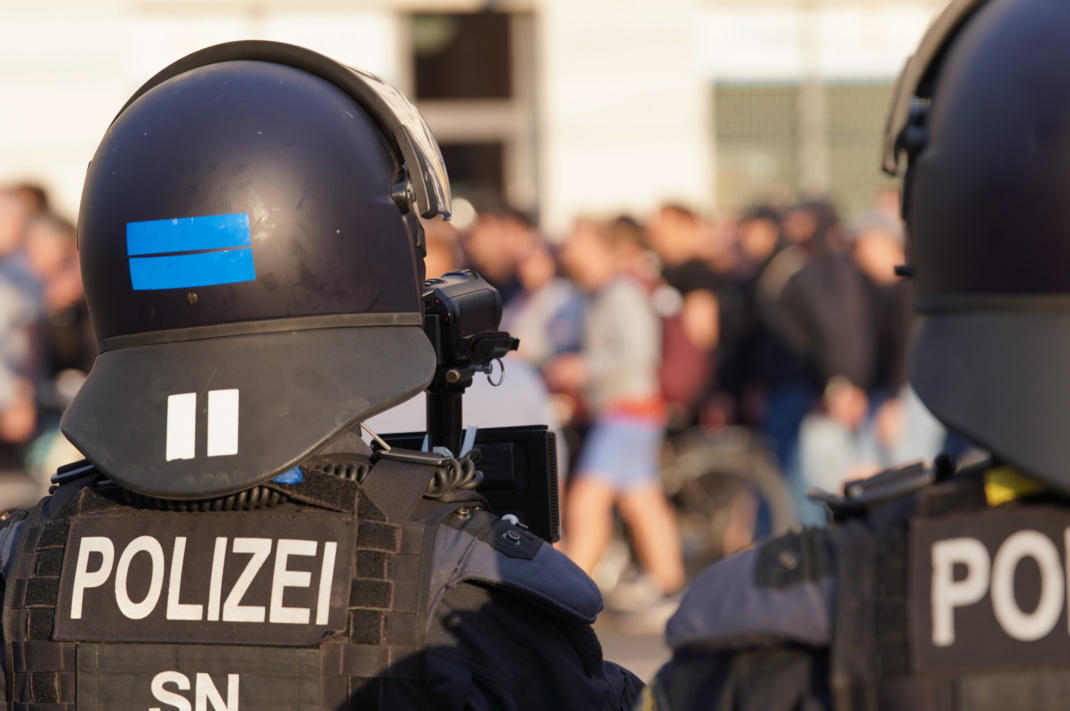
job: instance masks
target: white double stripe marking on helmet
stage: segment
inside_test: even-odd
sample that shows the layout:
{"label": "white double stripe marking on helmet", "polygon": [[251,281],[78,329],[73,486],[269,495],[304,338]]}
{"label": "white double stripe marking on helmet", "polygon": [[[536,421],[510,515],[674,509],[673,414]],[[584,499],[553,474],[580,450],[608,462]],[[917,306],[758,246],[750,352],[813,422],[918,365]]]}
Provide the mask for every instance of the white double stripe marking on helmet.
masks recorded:
{"label": "white double stripe marking on helmet", "polygon": [[[238,451],[239,389],[208,391],[207,453],[208,457],[236,455]],[[196,458],[197,393],[182,393],[168,396],[167,412],[166,461]]]}

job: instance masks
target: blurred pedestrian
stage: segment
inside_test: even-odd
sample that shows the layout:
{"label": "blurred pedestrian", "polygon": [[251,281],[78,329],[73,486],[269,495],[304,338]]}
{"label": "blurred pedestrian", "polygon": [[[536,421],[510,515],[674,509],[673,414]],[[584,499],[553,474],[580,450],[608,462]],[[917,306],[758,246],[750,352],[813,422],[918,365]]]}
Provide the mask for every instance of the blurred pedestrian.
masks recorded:
{"label": "blurred pedestrian", "polygon": [[871,381],[873,360],[872,341],[867,335],[868,314],[862,276],[845,251],[846,241],[833,205],[820,200],[799,205],[788,213],[782,226],[790,245],[769,262],[758,279],[756,295],[758,312],[771,336],[781,344],[776,374],[771,373],[763,429],[771,437],[780,466],[794,489],[798,512],[803,521],[815,523],[824,519],[823,511],[806,498],[799,449],[800,429],[804,418],[817,406],[847,418],[869,406],[866,391]]}
{"label": "blurred pedestrian", "polygon": [[711,267],[710,262],[718,252],[712,233],[699,217],[687,207],[677,204],[665,204],[649,221],[647,227],[650,243],[663,264],[662,279],[675,293],[675,304],[662,289],[655,302],[666,322],[663,353],[666,363],[661,372],[661,387],[670,410],[670,423],[677,429],[685,428],[695,421],[700,399],[706,392],[713,374],[714,350],[718,343],[720,320],[718,292],[727,281]]}
{"label": "blurred pedestrian", "polygon": [[925,460],[931,462],[942,449],[943,429],[935,419],[920,407],[907,382],[907,361],[908,342],[915,320],[912,307],[913,284],[895,275],[896,267],[905,263],[904,238],[898,221],[888,221],[883,213],[875,211],[856,220],[849,229],[850,255],[862,277],[864,302],[866,310],[864,335],[871,340],[872,374],[865,400],[853,391],[834,404],[841,409],[810,413],[802,425],[801,443],[804,477],[808,483],[831,492],[839,492],[844,481],[865,477],[901,461]]}
{"label": "blurred pedestrian", "polygon": [[30,214],[29,206],[12,190],[3,188],[0,192],[0,470],[19,470],[22,450],[34,434],[37,418],[33,377],[35,325],[42,313],[42,287],[31,271],[24,250],[27,224]]}
{"label": "blurred pedestrian", "polygon": [[[896,275],[896,268],[906,263],[903,232],[898,220],[890,223],[881,213],[862,217],[851,229],[851,257],[862,275],[864,290],[869,307],[868,334],[873,341],[872,354],[874,358],[869,393],[873,449],[870,465],[872,473],[902,460],[896,456],[896,448],[906,431],[906,410],[901,396],[907,385],[907,356],[909,339],[915,320],[912,305],[914,292],[912,283]],[[931,461],[939,451],[928,451],[924,458]]]}
{"label": "blurred pedestrian", "polygon": [[464,236],[462,243],[467,265],[474,269],[497,289],[502,297],[504,305],[508,305],[523,289],[517,272],[520,261],[538,238],[532,218],[521,211],[505,204],[483,205],[477,210],[477,220]]}
{"label": "blurred pedestrian", "polygon": [[42,185],[34,182],[26,181],[14,185],[9,189],[26,207],[28,216],[46,215],[51,212],[50,206],[51,202],[48,192]]}
{"label": "blurred pedestrian", "polygon": [[59,420],[91,369],[97,353],[96,342],[84,295],[79,267],[74,224],[60,217],[45,213],[31,218],[27,225],[24,249],[27,267],[40,287],[40,307],[34,327],[33,361],[31,370],[35,394],[36,418],[35,436],[22,461],[23,468],[37,480],[41,488],[38,495],[46,494],[50,477],[59,466],[81,456],[59,431]]}
{"label": "blurred pedestrian", "polygon": [[659,452],[664,430],[664,409],[657,377],[661,342],[659,320],[650,305],[645,285],[628,271],[634,266],[640,245],[619,240],[626,232],[610,230],[607,224],[584,218],[576,222],[565,244],[562,257],[569,273],[591,297],[582,352],[557,358],[547,370],[551,385],[583,388],[596,418],[584,443],[573,478],[570,482],[564,510],[565,550],[580,567],[592,574],[612,536],[614,504],[628,529],[639,562],[659,596],[671,596],[685,583],[679,534],[659,479]]}
{"label": "blurred pedestrian", "polygon": [[719,357],[718,386],[726,403],[724,419],[735,424],[758,428],[765,422],[769,387],[778,380],[785,363],[796,361],[760,314],[758,300],[758,283],[767,266],[786,245],[780,226],[780,215],[776,209],[766,204],[749,209],[736,223],[735,247],[738,253],[730,279],[721,289],[721,329],[719,335]]}
{"label": "blurred pedestrian", "polygon": [[20,250],[24,236],[25,226],[31,214],[30,210],[27,204],[13,188],[0,188],[0,270]]}
{"label": "blurred pedestrian", "polygon": [[585,301],[582,291],[571,281],[559,274],[559,267],[554,250],[546,240],[536,237],[517,261],[517,277],[522,289],[509,305],[505,307],[501,327],[521,340],[516,354],[539,369],[559,355],[579,350],[582,344]]}

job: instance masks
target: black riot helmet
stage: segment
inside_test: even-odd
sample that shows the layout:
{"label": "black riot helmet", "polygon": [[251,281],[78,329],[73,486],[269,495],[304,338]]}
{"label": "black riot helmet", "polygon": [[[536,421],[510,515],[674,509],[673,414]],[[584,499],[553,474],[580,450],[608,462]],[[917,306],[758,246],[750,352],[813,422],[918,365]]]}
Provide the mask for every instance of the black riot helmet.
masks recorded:
{"label": "black riot helmet", "polygon": [[924,403],[943,423],[989,449],[996,456],[1064,492],[1070,492],[1070,440],[1063,428],[1070,419],[1070,195],[1070,45],[1065,36],[1070,20],[1070,3],[1060,0],[955,0],[933,25],[899,79],[884,143],[884,169],[896,173],[902,153],[907,157],[902,203],[909,239],[909,270],[915,281],[920,322],[911,357],[911,381]]}
{"label": "black riot helmet", "polygon": [[272,42],[246,41],[210,47],[174,63],[144,85],[113,120],[88,169],[79,218],[79,245],[85,289],[101,352],[87,381],[62,420],[62,430],[98,469],[123,486],[148,496],[188,500],[233,494],[283,474],[339,433],[424,389],[433,375],[436,357],[422,329],[422,234],[416,214],[449,216],[449,184],[436,141],[411,103],[381,79],[301,48]]}

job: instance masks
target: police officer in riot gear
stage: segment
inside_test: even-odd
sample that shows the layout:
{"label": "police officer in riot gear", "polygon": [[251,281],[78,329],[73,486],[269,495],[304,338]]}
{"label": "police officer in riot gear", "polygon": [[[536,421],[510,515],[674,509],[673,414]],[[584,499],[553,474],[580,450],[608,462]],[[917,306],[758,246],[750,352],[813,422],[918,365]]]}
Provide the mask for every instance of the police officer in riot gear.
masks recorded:
{"label": "police officer in riot gear", "polygon": [[904,162],[903,213],[909,238],[909,263],[901,271],[915,282],[920,323],[911,352],[911,381],[923,401],[944,424],[991,452],[993,460],[957,471],[943,458],[932,470],[916,465],[847,484],[843,496],[825,496],[835,524],[773,540],[718,564],[697,579],[666,631],[675,655],[645,694],[643,709],[859,709],[1070,710],[1067,572],[1070,567],[1070,439],[1063,430],[1070,413],[1070,216],[1065,194],[1070,182],[1070,3],[1050,0],[954,0],[930,29],[898,82],[885,140],[883,168],[894,174]]}
{"label": "police officer in riot gear", "polygon": [[2,523],[4,677],[1,709],[212,709],[625,708],[640,687],[633,675],[605,661],[590,626],[602,603],[593,582],[529,531],[491,515],[469,482],[450,478],[458,463],[448,454],[373,457],[353,431],[366,418],[424,390],[435,372],[435,354],[422,325],[423,243],[418,217],[449,216],[450,190],[438,145],[413,105],[377,77],[298,47],[253,41],[224,44],[192,54],[161,71],[136,93],[109,127],[87,173],[79,224],[82,272],[102,355],[62,422],[63,432],[87,457],[57,474],[52,496]]}

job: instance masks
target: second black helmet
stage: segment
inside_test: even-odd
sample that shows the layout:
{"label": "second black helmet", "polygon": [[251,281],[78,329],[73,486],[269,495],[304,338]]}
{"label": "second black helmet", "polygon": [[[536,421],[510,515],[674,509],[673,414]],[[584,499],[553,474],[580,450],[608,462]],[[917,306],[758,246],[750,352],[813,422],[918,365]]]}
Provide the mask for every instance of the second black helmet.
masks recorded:
{"label": "second black helmet", "polygon": [[1070,215],[1065,195],[1070,183],[1070,49],[1064,30],[1070,23],[1070,3],[1045,0],[954,0],[934,24],[900,78],[885,141],[884,169],[894,173],[904,152],[907,158],[903,195],[910,264],[922,316],[911,357],[911,381],[923,401],[944,424],[993,452],[997,457],[1063,491],[1070,491],[1070,440],[1060,430],[1070,416]]}

